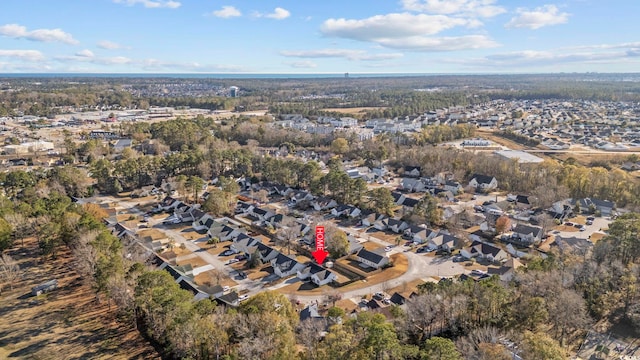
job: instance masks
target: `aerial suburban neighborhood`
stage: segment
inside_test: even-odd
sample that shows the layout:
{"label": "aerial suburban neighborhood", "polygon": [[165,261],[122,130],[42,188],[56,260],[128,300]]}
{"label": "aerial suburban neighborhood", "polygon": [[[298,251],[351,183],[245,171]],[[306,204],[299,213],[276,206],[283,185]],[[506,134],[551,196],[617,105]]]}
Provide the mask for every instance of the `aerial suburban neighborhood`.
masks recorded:
{"label": "aerial suburban neighborhood", "polygon": [[[143,326],[154,340],[167,333],[167,318],[157,318],[155,292],[161,291],[197,314],[206,305],[219,310],[208,315],[225,324],[223,337],[241,330],[229,317],[274,303],[279,310],[285,301],[293,338],[310,335],[318,342],[329,341],[339,325],[371,316],[412,338],[427,340],[439,337],[463,338],[477,327],[489,326],[500,334],[499,349],[512,358],[527,358],[516,343],[527,344],[528,335],[538,339],[543,328],[559,336],[545,340],[576,356],[599,356],[607,352],[634,356],[633,341],[622,332],[612,336],[604,330],[618,321],[632,328],[639,294],[630,293],[615,306],[629,306],[624,314],[602,309],[602,295],[587,293],[600,274],[591,270],[608,262],[631,279],[638,256],[635,245],[617,251],[618,241],[637,220],[639,156],[638,102],[552,99],[526,100],[478,99],[462,105],[441,107],[427,102],[424,110],[406,115],[385,116],[384,108],[335,107],[316,112],[262,105],[250,84],[238,79],[234,89],[202,80],[146,79],[139,84],[133,78],[124,80],[118,96],[136,99],[187,99],[197,93],[216,99],[202,107],[187,105],[156,106],[137,100],[125,105],[118,101],[90,106],[51,106],[46,115],[32,115],[29,110],[11,109],[0,118],[4,143],[1,157],[7,233],[6,250],[25,264],[30,253],[44,264],[67,259],[77,278],[48,271],[3,278],[10,284],[29,284],[29,300],[30,307],[44,306],[71,286],[86,286],[88,298],[105,305],[104,312],[121,318],[133,335]],[[213,350],[244,357],[266,358],[262,345],[246,349],[231,337],[227,348],[212,346]],[[310,98],[291,97],[290,104],[313,102],[320,104],[348,101],[349,96],[328,90]],[[192,353],[192,343],[176,343],[182,327],[164,341],[178,347],[168,353],[177,358]],[[6,95],[39,86],[24,80],[2,79]],[[512,307],[540,308],[545,314],[508,314],[494,309]],[[27,269],[8,256],[3,266],[18,274]],[[507,335],[506,329],[518,329],[518,319],[527,319],[523,335]],[[389,84],[419,81],[394,77]],[[261,79],[258,87],[281,86]],[[142,358],[154,352],[138,345]],[[261,327],[252,330],[258,340],[265,330]],[[572,286],[561,282],[570,273]],[[568,308],[578,300],[588,305]],[[436,88],[431,96],[446,96]],[[544,277],[545,287],[535,288]]]}

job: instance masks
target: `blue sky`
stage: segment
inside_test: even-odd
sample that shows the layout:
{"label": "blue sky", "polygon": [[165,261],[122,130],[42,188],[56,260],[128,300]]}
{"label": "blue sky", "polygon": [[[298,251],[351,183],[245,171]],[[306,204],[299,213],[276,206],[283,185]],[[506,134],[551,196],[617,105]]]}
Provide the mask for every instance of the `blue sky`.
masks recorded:
{"label": "blue sky", "polygon": [[640,0],[565,0],[561,2],[508,0],[182,0],[1,0],[0,5],[0,73],[65,72],[116,73],[476,73],[588,72],[636,72],[640,70]]}

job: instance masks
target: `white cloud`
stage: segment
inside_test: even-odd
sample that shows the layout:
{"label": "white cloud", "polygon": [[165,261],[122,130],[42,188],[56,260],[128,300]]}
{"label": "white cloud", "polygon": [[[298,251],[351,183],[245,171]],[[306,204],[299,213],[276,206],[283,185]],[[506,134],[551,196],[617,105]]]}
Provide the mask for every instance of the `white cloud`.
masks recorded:
{"label": "white cloud", "polygon": [[129,64],[133,62],[132,60],[126,57],[121,56],[109,57],[96,57],[91,53],[92,56],[88,56],[81,51],[72,56],[58,56],[53,59],[62,62],[76,62],[89,63],[103,65],[116,65]]}
{"label": "white cloud", "polygon": [[559,12],[558,6],[552,5],[543,5],[545,6],[535,8],[534,10],[530,10],[523,8],[516,9],[517,16],[514,17],[504,26],[508,28],[528,28],[533,30],[548,26],[562,24],[567,22],[570,14],[563,12]]}
{"label": "white cloud", "polygon": [[210,64],[202,64],[195,62],[186,62],[188,63],[167,61],[149,58],[135,63],[146,71],[183,71],[204,73],[211,72],[250,72],[251,70],[238,65]]}
{"label": "white cloud", "polygon": [[472,49],[483,49],[497,47],[500,45],[485,35],[466,35],[468,36],[448,37],[424,37],[418,36],[399,39],[379,39],[377,42],[383,46],[390,48],[401,49],[413,51],[438,52],[443,51],[456,51]]}
{"label": "white cloud", "polygon": [[303,58],[342,58],[353,61],[373,61],[395,59],[404,56],[400,53],[388,53],[370,54],[363,50],[341,49],[321,49],[317,50],[282,51],[280,51],[281,56]]}
{"label": "white cloud", "polygon": [[34,50],[6,50],[0,49],[0,57],[12,58],[27,61],[40,61],[44,60],[44,56],[40,51]]}
{"label": "white cloud", "polygon": [[103,49],[112,50],[121,49],[125,48],[124,46],[115,42],[110,41],[106,40],[102,40],[104,41],[99,41],[97,44],[97,46]]}
{"label": "white cloud", "polygon": [[25,39],[33,41],[48,42],[60,42],[74,45],[80,43],[73,38],[71,34],[67,33],[60,29],[38,29],[29,31],[26,27],[16,24],[8,24],[6,25],[0,26],[0,35],[7,37],[18,39]]}
{"label": "white cloud", "polygon": [[290,16],[290,12],[284,8],[276,7],[273,13],[265,14],[264,17],[270,18],[278,20],[282,20],[287,18]]}
{"label": "white cloud", "polygon": [[212,15],[221,18],[227,18],[238,17],[242,15],[242,14],[238,9],[233,6],[223,6],[221,10],[213,11]]}
{"label": "white cloud", "polygon": [[431,37],[445,30],[457,27],[474,27],[478,25],[478,21],[474,19],[467,19],[442,15],[436,15],[401,13],[393,13],[385,15],[378,15],[368,18],[359,20],[337,19],[327,19],[321,27],[321,31],[324,35],[374,43],[389,48],[419,51],[446,51],[495,47],[497,43],[484,35],[471,35],[452,37]]}
{"label": "white cloud", "polygon": [[306,68],[308,69],[317,67],[317,64],[311,61],[297,61],[299,62],[294,62],[288,63],[291,67],[296,68]]}
{"label": "white cloud", "polygon": [[400,38],[408,36],[428,35],[432,35],[457,26],[475,26],[477,22],[470,20],[440,15],[413,14],[407,13],[392,13],[384,15],[378,15],[364,19],[359,20],[339,18],[341,19],[329,19],[324,22],[321,27],[321,32],[325,35],[364,41],[374,41],[381,38]]}
{"label": "white cloud", "polygon": [[505,68],[509,67],[516,68],[547,67],[551,68],[565,64],[579,65],[599,64],[611,64],[627,62],[631,62],[640,63],[640,44],[636,43],[622,43],[620,44],[609,44],[591,45],[569,48],[564,48],[548,50],[527,50],[493,54],[482,58],[468,59],[452,59],[451,62],[458,63],[468,66],[484,68]]}
{"label": "white cloud", "polygon": [[91,51],[87,49],[85,49],[76,53],[75,55],[79,57],[87,57],[89,58],[94,57],[94,53]]}
{"label": "white cloud", "polygon": [[125,4],[131,6],[138,4],[142,4],[146,8],[167,8],[174,9],[180,7],[181,3],[176,1],[168,0],[114,0],[115,3]]}
{"label": "white cloud", "polygon": [[507,12],[503,7],[495,5],[496,0],[402,0],[401,2],[405,10],[435,14],[454,15],[452,14],[472,17],[488,18]]}

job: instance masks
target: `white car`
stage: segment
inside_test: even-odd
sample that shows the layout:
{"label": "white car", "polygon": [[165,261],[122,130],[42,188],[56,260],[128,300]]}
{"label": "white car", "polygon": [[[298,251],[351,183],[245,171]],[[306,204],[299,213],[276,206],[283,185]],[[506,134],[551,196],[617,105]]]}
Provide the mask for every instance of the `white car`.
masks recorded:
{"label": "white car", "polygon": [[384,248],[385,253],[386,252],[390,252],[392,250],[392,246],[388,246]]}
{"label": "white car", "polygon": [[240,295],[238,299],[240,300],[238,301],[243,301],[248,299],[249,297],[249,295],[245,294],[241,295]]}
{"label": "white car", "polygon": [[228,292],[230,289],[230,287],[228,286],[223,286],[223,290],[224,292]]}
{"label": "white car", "polygon": [[233,259],[229,259],[227,263],[228,264],[230,265],[231,264],[239,262],[241,260],[239,260],[235,258],[231,258]]}

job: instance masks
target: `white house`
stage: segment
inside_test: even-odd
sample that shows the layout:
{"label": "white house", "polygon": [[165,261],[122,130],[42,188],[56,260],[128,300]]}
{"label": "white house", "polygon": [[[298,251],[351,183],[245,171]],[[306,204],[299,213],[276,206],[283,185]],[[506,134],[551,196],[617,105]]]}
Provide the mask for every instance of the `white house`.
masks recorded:
{"label": "white house", "polygon": [[508,260],[509,256],[506,251],[492,245],[478,241],[474,241],[469,248],[462,249],[459,254],[468,259],[475,257],[488,261],[492,262],[496,261],[497,262]]}
{"label": "white house", "polygon": [[301,280],[309,280],[318,286],[321,286],[332,282],[333,281],[337,280],[337,276],[333,272],[318,265],[311,262],[306,268],[297,271],[297,277]]}
{"label": "white house", "polygon": [[478,174],[474,174],[469,182],[469,186],[474,188],[478,188],[482,190],[489,190],[498,188],[498,183],[495,177],[484,175]]}
{"label": "white house", "polygon": [[306,266],[287,256],[279,253],[275,258],[271,260],[271,264],[273,268],[275,274],[282,278],[290,276],[305,268]]}
{"label": "white house", "polygon": [[380,254],[376,252],[370,251],[364,248],[362,248],[355,256],[357,261],[363,264],[373,268],[378,269],[384,266],[389,263],[389,258],[385,255]]}

